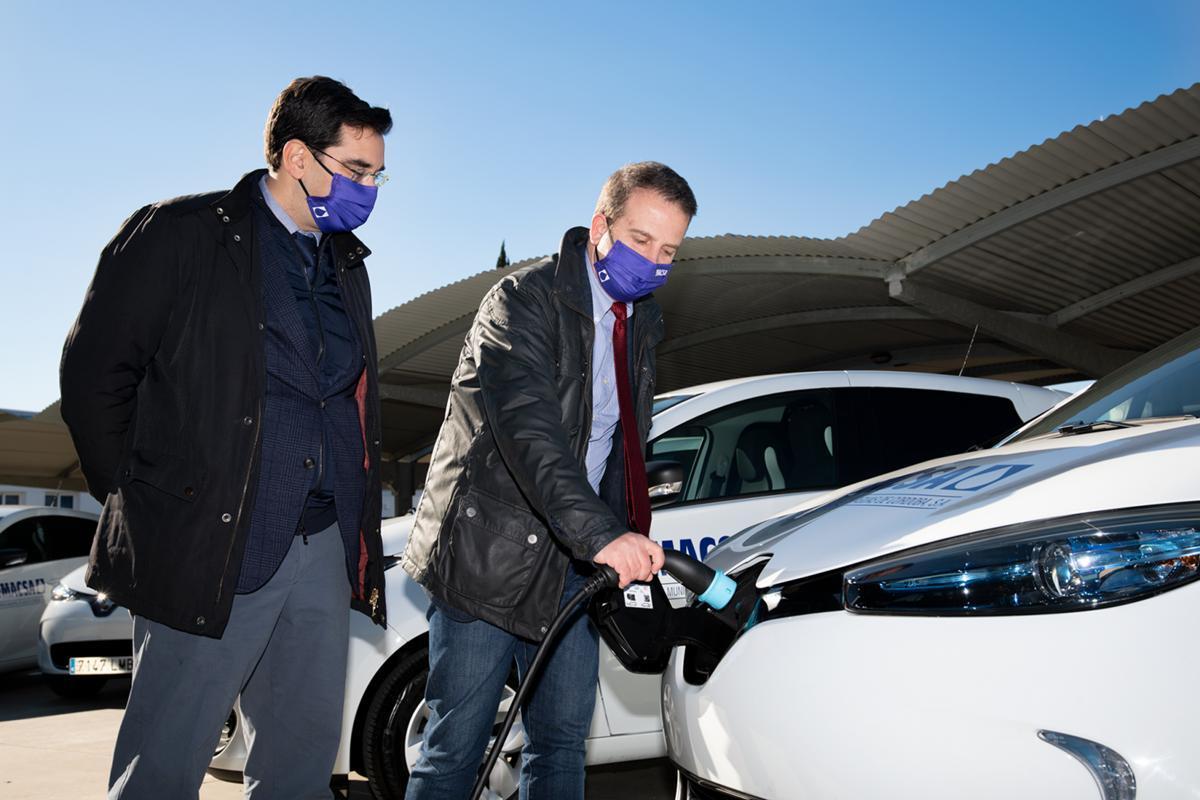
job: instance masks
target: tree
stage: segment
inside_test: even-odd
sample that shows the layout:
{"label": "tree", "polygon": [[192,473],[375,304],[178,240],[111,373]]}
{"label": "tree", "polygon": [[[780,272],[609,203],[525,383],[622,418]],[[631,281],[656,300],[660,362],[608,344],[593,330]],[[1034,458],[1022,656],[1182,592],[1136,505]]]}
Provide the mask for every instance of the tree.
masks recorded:
{"label": "tree", "polygon": [[506,253],[505,243],[502,239],[502,243],[496,265],[497,270],[498,269],[504,268],[512,264]]}

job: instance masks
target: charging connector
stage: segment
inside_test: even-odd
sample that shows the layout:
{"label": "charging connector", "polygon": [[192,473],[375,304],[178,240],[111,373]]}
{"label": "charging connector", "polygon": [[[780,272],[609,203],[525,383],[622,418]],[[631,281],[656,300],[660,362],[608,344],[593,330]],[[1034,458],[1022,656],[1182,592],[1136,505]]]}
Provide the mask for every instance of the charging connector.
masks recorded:
{"label": "charging connector", "polygon": [[[604,589],[617,589],[620,583],[618,574],[610,566],[600,565],[580,590],[567,601],[549,627],[517,690],[503,724],[488,753],[470,796],[472,800],[480,798],[490,773],[519,711],[549,652],[547,645],[556,639],[565,622],[579,605]],[[697,560],[676,551],[666,550],[663,569],[697,596],[698,600],[716,611],[724,610],[734,597],[738,587],[735,581],[721,572],[713,570]],[[732,626],[737,622],[722,618],[722,622]]]}

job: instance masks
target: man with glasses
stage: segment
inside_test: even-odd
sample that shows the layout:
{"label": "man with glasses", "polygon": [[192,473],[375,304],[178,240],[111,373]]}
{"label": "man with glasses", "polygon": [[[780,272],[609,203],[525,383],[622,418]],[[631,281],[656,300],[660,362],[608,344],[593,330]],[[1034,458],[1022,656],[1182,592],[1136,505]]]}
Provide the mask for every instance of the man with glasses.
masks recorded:
{"label": "man with glasses", "polygon": [[135,212],[104,251],[64,350],[61,368],[62,408],[91,491],[104,505],[87,582],[133,612],[135,672],[109,778],[109,798],[196,797],[225,719],[240,693],[243,731],[250,748],[244,774],[248,798],[325,798],[340,736],[350,607],[384,625],[384,579],[380,535],[380,413],[366,246],[351,232],[366,220],[384,181],[384,136],[392,127],[389,111],[365,103],[337,80],[315,77],[295,80],[278,96],[264,130],[268,169],[250,172],[231,190],[154,203]]}

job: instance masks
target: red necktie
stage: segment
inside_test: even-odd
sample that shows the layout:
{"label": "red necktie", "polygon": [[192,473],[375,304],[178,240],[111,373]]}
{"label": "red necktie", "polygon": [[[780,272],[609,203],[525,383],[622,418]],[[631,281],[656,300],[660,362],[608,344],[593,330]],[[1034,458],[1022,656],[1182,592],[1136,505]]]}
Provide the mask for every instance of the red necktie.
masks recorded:
{"label": "red necktie", "polygon": [[614,362],[624,454],[628,518],[632,530],[649,535],[651,515],[645,466],[632,397],[628,359],[627,315],[624,302],[616,302],[611,306],[615,317],[613,337]]}

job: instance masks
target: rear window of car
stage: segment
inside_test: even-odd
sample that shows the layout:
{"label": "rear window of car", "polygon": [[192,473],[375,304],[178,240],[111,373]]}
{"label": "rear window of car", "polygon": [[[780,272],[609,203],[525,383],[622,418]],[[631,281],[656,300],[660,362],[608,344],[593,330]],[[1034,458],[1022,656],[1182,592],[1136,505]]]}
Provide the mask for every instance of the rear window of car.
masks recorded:
{"label": "rear window of car", "polygon": [[855,481],[886,473],[920,462],[990,446],[1023,423],[1010,399],[989,395],[907,388],[863,387],[844,390],[859,432],[857,453],[844,455],[853,462],[844,464],[847,475]]}
{"label": "rear window of car", "polygon": [[56,516],[50,515],[39,518],[43,532],[43,546],[47,554],[47,560],[52,560],[85,557],[89,555],[97,524],[95,520],[70,516]]}
{"label": "rear window of car", "polygon": [[678,462],[684,473],[682,489],[675,503],[683,504],[774,493],[827,490],[927,460],[989,446],[1023,423],[1012,402],[1004,397],[907,388],[856,387],[809,390],[747,398],[710,412],[661,435],[648,445],[649,460]]}

